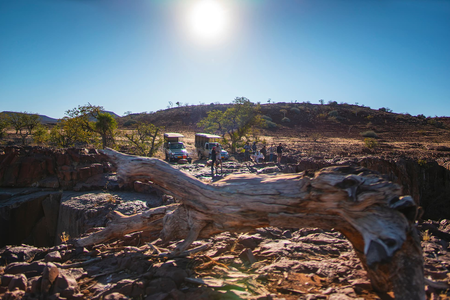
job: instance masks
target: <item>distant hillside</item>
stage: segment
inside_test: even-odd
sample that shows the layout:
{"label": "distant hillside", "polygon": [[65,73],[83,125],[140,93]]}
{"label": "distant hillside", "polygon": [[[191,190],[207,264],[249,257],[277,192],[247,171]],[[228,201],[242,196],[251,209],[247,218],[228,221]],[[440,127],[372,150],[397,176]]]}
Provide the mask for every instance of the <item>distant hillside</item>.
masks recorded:
{"label": "distant hillside", "polygon": [[231,104],[213,104],[209,105],[197,105],[177,107],[158,111],[153,113],[144,113],[130,114],[119,119],[119,125],[122,126],[128,127],[136,122],[146,122],[165,127],[166,129],[173,128],[174,130],[183,128],[187,126],[189,127],[194,126],[202,119],[206,117],[208,112],[214,110],[225,110],[231,106]]}
{"label": "distant hillside", "polygon": [[[373,109],[369,107],[347,104],[340,104],[334,102],[327,104],[295,103],[269,103],[261,105],[261,113],[269,126],[263,130],[267,135],[288,136],[306,136],[315,134],[320,136],[361,138],[361,132],[373,131],[382,139],[384,138],[402,140],[406,139],[410,140],[426,138],[431,141],[436,140],[448,139],[450,132],[450,117],[440,117],[432,118],[421,115],[416,116],[396,113],[387,108]],[[176,107],[151,113],[131,114],[118,119],[119,127],[131,129],[136,122],[146,122],[165,127],[165,131],[198,131],[203,129],[197,127],[198,122],[206,117],[208,112],[214,110],[226,110],[232,104],[211,104],[209,105],[199,105]]]}
{"label": "distant hillside", "polygon": [[[55,124],[57,123],[59,119],[52,118],[45,115],[38,115],[42,124]],[[119,119],[120,117],[120,116],[113,112],[109,111],[102,111],[111,115],[116,119]],[[6,114],[11,113],[17,113],[21,114],[24,112],[16,112],[8,111],[4,111],[0,113],[4,113]],[[94,121],[95,121],[95,119],[91,120]]]}
{"label": "distant hillside", "polygon": [[102,112],[107,113],[114,117],[116,119],[120,118],[120,116],[115,113],[111,111],[104,111]]}
{"label": "distant hillside", "polygon": [[[52,118],[45,115],[38,115],[42,124],[56,124],[58,120],[59,119]],[[22,114],[22,112],[21,112],[4,111],[0,113],[4,113],[7,114],[14,113],[18,113]]]}
{"label": "distant hillside", "polygon": [[[267,103],[260,106],[261,115],[266,121],[266,128],[260,128],[260,134],[280,136],[313,136],[336,137],[357,138],[362,139],[362,132],[373,131],[380,139],[407,140],[411,141],[420,140],[438,141],[450,140],[450,117],[426,117],[422,115],[413,116],[408,114],[394,113],[388,108],[373,109],[369,107],[333,102],[326,104],[296,103]],[[115,117],[121,129],[132,129],[136,123],[141,122],[151,123],[157,126],[164,127],[164,130],[176,132],[181,131],[197,132],[205,130],[196,126],[211,110],[219,110],[224,111],[233,106],[229,104],[218,104],[212,103],[208,105],[197,105],[176,107],[149,113],[136,113],[121,117],[112,111],[104,111]],[[39,115],[44,124],[54,124],[59,120],[43,115]]]}
{"label": "distant hillside", "polygon": [[59,119],[52,118],[44,115],[39,115],[41,122],[41,123],[46,124],[56,124]]}

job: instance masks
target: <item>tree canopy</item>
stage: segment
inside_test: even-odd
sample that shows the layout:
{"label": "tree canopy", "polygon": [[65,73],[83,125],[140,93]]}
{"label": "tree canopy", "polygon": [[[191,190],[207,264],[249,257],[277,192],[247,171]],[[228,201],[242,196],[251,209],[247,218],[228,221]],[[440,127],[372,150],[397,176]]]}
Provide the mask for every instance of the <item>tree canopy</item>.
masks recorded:
{"label": "tree canopy", "polygon": [[62,147],[66,147],[73,146],[77,144],[82,144],[95,143],[96,134],[100,135],[103,148],[114,144],[114,131],[117,127],[117,123],[113,116],[108,113],[102,111],[104,107],[87,104],[89,105],[79,106],[70,110],[66,111],[66,116],[52,129],[51,136],[53,142]]}
{"label": "tree canopy", "polygon": [[150,123],[137,123],[135,132],[134,130],[129,133],[126,133],[125,136],[129,142],[133,145],[133,154],[141,156],[146,156],[150,157],[154,156],[158,149],[163,143],[163,138],[162,134],[163,130],[163,127],[159,127],[154,125]]}
{"label": "tree canopy", "polygon": [[243,138],[248,136],[251,133],[252,127],[261,126],[263,122],[260,115],[260,108],[259,104],[255,104],[245,97],[236,97],[233,102],[233,106],[224,111],[216,110],[208,112],[208,116],[199,122],[198,126],[203,128],[207,131],[222,135],[225,141],[230,143],[231,151],[235,152],[238,144]]}
{"label": "tree canopy", "polygon": [[108,144],[114,143],[113,136],[114,138],[114,132],[113,132],[117,127],[117,123],[115,119],[111,114],[104,112],[99,112],[97,115],[97,120],[94,124],[94,131],[95,131],[100,134],[100,135],[102,139],[102,145],[104,149]]}
{"label": "tree canopy", "polygon": [[40,119],[39,115],[25,112],[8,112],[4,113],[3,124],[2,126],[11,126],[15,129],[16,133],[20,135],[22,140],[22,144],[26,144],[27,137],[33,133],[33,129],[40,124]]}

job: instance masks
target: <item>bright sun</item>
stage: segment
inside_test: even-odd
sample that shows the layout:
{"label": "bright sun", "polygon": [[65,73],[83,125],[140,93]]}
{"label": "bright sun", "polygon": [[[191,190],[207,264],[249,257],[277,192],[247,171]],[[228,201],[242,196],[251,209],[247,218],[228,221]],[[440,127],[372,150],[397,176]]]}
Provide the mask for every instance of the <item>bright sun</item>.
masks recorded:
{"label": "bright sun", "polygon": [[227,28],[228,18],[227,14],[225,10],[217,1],[211,0],[201,0],[195,4],[191,11],[189,15],[189,23],[192,31],[196,36],[200,38],[209,40],[222,38]]}

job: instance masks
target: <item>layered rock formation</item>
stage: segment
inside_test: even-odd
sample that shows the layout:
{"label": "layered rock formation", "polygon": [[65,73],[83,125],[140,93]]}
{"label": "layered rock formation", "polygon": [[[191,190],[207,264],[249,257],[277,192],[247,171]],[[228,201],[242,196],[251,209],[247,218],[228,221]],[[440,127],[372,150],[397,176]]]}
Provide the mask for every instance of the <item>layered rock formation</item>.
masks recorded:
{"label": "layered rock formation", "polygon": [[11,147],[6,147],[3,154],[0,154],[0,187],[36,187],[69,190],[86,190],[95,188],[100,189],[104,187],[99,185],[105,183],[102,179],[102,174],[111,172],[113,168],[108,162],[105,156],[101,154],[95,149],[88,150],[83,148],[79,149],[72,148],[68,149],[53,149],[38,147],[23,147],[13,146]]}
{"label": "layered rock formation", "polygon": [[[0,246],[9,245],[18,245],[25,243],[41,247],[59,244],[62,232],[73,237],[80,235],[90,228],[98,226],[105,226],[107,220],[106,216],[112,210],[138,212],[162,204],[162,198],[150,184],[145,182],[135,182],[133,186],[120,188],[117,178],[112,172],[114,168],[107,160],[105,156],[93,149],[51,149],[39,147],[14,147],[5,148],[4,153],[0,154]],[[126,188],[132,192],[138,191],[140,196],[120,192]],[[118,191],[114,194],[101,195],[103,191]],[[92,194],[83,191],[97,191]]]}

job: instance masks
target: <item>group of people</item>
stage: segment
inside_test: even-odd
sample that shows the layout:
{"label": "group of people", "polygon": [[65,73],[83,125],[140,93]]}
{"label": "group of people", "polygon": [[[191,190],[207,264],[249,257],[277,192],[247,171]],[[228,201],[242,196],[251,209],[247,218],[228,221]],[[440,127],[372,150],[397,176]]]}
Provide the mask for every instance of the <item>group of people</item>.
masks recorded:
{"label": "group of people", "polygon": [[[273,145],[267,149],[265,144],[260,150],[257,150],[257,146],[255,141],[251,147],[248,141],[244,146],[244,161],[252,160],[258,162],[261,158],[264,162],[268,161],[271,162],[275,160],[275,154],[277,158],[277,163],[280,164],[284,149],[284,148],[280,142],[278,146]],[[269,152],[269,155],[266,154]]]}
{"label": "group of people", "polygon": [[[277,158],[277,164],[280,164],[284,149],[284,148],[280,142],[278,146],[273,145],[267,149],[265,144],[260,150],[257,150],[257,146],[255,141],[251,147],[248,141],[244,146],[244,161],[248,161],[251,160],[258,163],[260,159],[264,162],[268,161],[269,162],[275,161],[275,154]],[[219,164],[222,171],[221,145],[218,143],[211,149],[211,173],[214,178],[214,168],[216,168],[216,176]]]}

